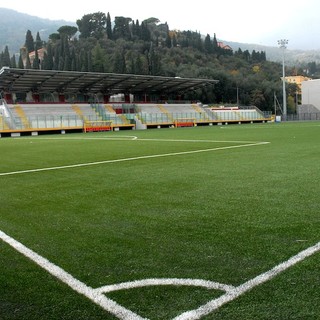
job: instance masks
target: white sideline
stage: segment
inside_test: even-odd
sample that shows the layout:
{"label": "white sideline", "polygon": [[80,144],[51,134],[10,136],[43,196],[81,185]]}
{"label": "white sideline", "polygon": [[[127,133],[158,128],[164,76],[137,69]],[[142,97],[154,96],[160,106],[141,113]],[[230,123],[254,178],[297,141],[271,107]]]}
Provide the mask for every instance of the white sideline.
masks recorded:
{"label": "white sideline", "polygon": [[229,286],[209,281],[194,279],[149,279],[134,281],[130,283],[128,282],[116,285],[105,286],[100,288],[94,289],[78,280],[64,270],[25,246],[2,231],[0,229],[0,238],[20,253],[27,257],[54,276],[77,292],[85,296],[93,302],[120,319],[127,320],[146,320],[133,312],[116,303],[116,302],[106,297],[102,292],[107,292],[134,287],[142,287],[145,280],[145,285],[167,285],[176,283],[178,285],[185,285],[184,280],[191,280],[190,285],[211,286],[216,287],[221,290],[225,290],[227,292],[218,298],[212,300],[196,309],[185,312],[172,320],[194,320],[199,319],[203,316],[207,315],[227,303],[232,301],[255,287],[270,280],[285,270],[319,251],[320,251],[320,242],[302,251],[296,255],[281,263],[270,270],[261,274],[237,287]]}
{"label": "white sideline", "polygon": [[37,172],[59,170],[73,168],[84,167],[98,165],[112,163],[122,162],[138,160],[149,159],[163,157],[175,156],[182,155],[199,153],[215,151],[230,149],[247,147],[251,147],[260,145],[269,144],[269,142],[256,142],[258,143],[253,143],[240,145],[236,145],[223,147],[204,149],[190,151],[186,151],[169,153],[150,155],[140,156],[136,157],[124,158],[109,160],[99,161],[95,162],[83,163],[69,165],[50,167],[34,169],[0,173],[0,176],[5,176]]}

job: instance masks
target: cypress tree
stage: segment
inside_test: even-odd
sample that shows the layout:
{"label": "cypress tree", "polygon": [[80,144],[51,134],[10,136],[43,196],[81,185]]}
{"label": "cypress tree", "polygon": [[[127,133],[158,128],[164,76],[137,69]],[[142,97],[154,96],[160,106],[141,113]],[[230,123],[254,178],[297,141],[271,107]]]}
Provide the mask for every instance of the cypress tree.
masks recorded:
{"label": "cypress tree", "polygon": [[59,66],[60,54],[60,47],[58,46],[56,46],[54,52],[53,68],[53,70],[59,70]]}
{"label": "cypress tree", "polygon": [[121,74],[126,73],[126,63],[123,49],[120,53],[120,51],[116,51],[114,59],[114,65],[113,72],[115,73],[119,73]]}
{"label": "cypress tree", "polygon": [[211,41],[210,35],[208,33],[207,36],[205,38],[204,42],[204,46],[205,52],[211,54],[209,53],[213,53],[214,49],[214,46],[212,42]]}
{"label": "cypress tree", "polygon": [[15,55],[13,55],[11,59],[11,66],[10,67],[12,68],[16,68],[17,67]]}
{"label": "cypress tree", "polygon": [[35,50],[35,56],[32,64],[32,68],[35,69],[40,69],[39,58],[38,54],[38,50]]}
{"label": "cypress tree", "polygon": [[216,35],[214,32],[213,45],[213,53],[218,53],[219,51],[218,41],[217,40]]}
{"label": "cypress tree", "polygon": [[25,44],[24,46],[27,48],[28,53],[35,51],[34,40],[34,39],[30,30],[27,30]]}
{"label": "cypress tree", "polygon": [[172,46],[172,42],[169,32],[167,32],[165,43],[167,48],[171,48]]}
{"label": "cypress tree", "polygon": [[11,67],[11,62],[8,46],[6,46],[2,57],[2,66],[6,66]]}
{"label": "cypress tree", "polygon": [[20,53],[18,64],[18,68],[23,69],[24,69],[23,58],[22,60],[22,56]]}
{"label": "cypress tree", "polygon": [[26,64],[25,69],[31,69],[31,64],[29,54],[27,54],[26,59]]}
{"label": "cypress tree", "polygon": [[112,26],[111,22],[111,18],[109,12],[107,13],[106,26],[106,31],[108,39],[112,39],[113,37]]}
{"label": "cypress tree", "polygon": [[40,36],[39,32],[37,32],[35,45],[35,49],[37,50],[43,47],[43,43],[40,37]]}
{"label": "cypress tree", "polygon": [[45,69],[50,70],[54,69],[53,68],[54,61],[53,60],[53,52],[52,45],[49,43],[47,47],[46,58],[46,60]]}

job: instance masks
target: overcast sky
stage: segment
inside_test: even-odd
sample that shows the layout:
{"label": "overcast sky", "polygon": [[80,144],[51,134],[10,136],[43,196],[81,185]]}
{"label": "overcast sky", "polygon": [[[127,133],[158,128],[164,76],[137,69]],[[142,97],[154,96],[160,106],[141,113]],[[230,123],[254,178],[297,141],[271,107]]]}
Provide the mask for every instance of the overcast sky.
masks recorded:
{"label": "overcast sky", "polygon": [[320,49],[320,0],[221,0],[217,1],[199,0],[180,1],[176,0],[86,0],[77,1],[71,0],[28,1],[24,0],[0,0],[0,7],[12,9],[35,16],[56,20],[76,21],[86,14],[100,11],[105,13],[109,12],[112,20],[116,16],[124,16],[141,21],[150,17],[156,17],[162,22],[167,22],[171,29],[198,31],[205,35],[209,33],[212,37],[215,32],[218,39],[237,42],[277,46],[277,39],[289,39],[288,49]]}

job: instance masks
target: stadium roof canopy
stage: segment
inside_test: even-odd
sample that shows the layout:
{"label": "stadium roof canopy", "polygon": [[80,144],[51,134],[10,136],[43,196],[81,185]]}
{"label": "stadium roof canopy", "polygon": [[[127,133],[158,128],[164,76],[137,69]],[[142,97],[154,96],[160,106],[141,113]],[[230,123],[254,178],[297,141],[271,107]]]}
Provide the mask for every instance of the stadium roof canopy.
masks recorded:
{"label": "stadium roof canopy", "polygon": [[105,73],[62,71],[50,70],[20,69],[4,67],[0,71],[0,91],[8,93],[20,92],[49,93],[55,92],[62,93],[81,93],[85,94],[93,93],[116,94],[120,93],[143,94],[163,94],[178,93],[182,94],[186,92],[213,85],[219,81],[211,79],[184,78],[176,77],[168,77],[144,75]]}

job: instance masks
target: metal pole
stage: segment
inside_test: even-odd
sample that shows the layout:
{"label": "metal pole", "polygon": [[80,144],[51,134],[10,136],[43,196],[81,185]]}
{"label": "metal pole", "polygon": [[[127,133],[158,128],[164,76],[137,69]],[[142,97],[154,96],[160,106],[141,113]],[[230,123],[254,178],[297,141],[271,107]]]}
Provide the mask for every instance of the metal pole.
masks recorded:
{"label": "metal pole", "polygon": [[237,85],[237,107],[239,107],[239,89]]}
{"label": "metal pole", "polygon": [[280,39],[282,40],[278,40],[278,44],[282,50],[282,75],[283,93],[283,116],[286,117],[287,113],[287,107],[286,90],[285,71],[285,50],[288,43],[288,40],[284,39]]}

